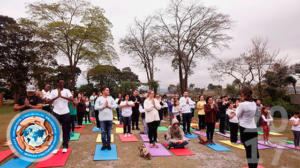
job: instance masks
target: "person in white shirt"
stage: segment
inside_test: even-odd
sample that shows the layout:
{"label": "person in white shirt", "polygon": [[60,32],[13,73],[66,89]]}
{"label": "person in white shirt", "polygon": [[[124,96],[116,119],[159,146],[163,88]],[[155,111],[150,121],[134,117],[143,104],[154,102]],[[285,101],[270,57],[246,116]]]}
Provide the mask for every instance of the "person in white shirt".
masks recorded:
{"label": "person in white shirt", "polygon": [[95,107],[94,109],[95,105],[95,102],[97,97],[95,92],[93,92],[89,99],[90,103],[90,108],[89,106],[91,113],[91,117],[95,117]]}
{"label": "person in white shirt", "polygon": [[[71,127],[70,118],[70,114],[68,103],[70,100],[72,103],[73,99],[73,96],[70,91],[69,89],[64,88],[64,80],[60,79],[57,84],[58,86],[58,88],[54,90],[51,91],[48,102],[49,103],[53,105],[53,114],[57,119],[62,126],[63,136],[63,153],[66,153],[68,149],[68,145],[70,137],[70,131]],[[58,151],[59,150],[54,150],[53,152],[55,155]]]}
{"label": "person in white shirt", "polygon": [[294,136],[294,144],[296,149],[300,149],[299,143],[300,137],[300,120],[299,118],[300,112],[296,111],[296,113],[295,111],[293,117],[291,117],[290,122],[291,126],[292,124],[292,129]]}
{"label": "person in white shirt", "polygon": [[151,90],[149,90],[147,94],[147,98],[144,102],[145,118],[149,130],[148,135],[150,143],[150,147],[158,147],[157,142],[157,129],[160,123],[160,119],[158,111],[159,110],[161,109],[161,106],[158,100],[154,98],[154,92]]}
{"label": "person in white shirt", "polygon": [[[229,119],[230,133],[230,141],[233,143],[237,143],[238,137],[238,120],[236,116],[236,109],[235,110],[234,105],[232,101],[230,101],[229,104],[229,106],[227,110],[226,109],[226,113]],[[239,107],[235,107],[237,108]]]}
{"label": "person in white shirt", "polygon": [[254,168],[258,166],[259,159],[258,142],[258,138],[257,127],[255,121],[255,116],[257,108],[256,103],[253,101],[252,94],[253,93],[251,89],[247,87],[245,87],[244,89],[243,87],[241,94],[241,99],[245,101],[244,102],[240,103],[238,108],[236,112],[237,117],[239,121],[239,125],[241,142],[242,142],[245,148],[247,161],[248,161],[248,167],[250,168],[254,167]]}
{"label": "person in white shirt", "polygon": [[50,104],[46,103],[49,99],[51,94],[51,86],[48,84],[47,83],[42,91],[42,93],[43,97],[42,95],[43,103],[44,101],[43,107],[42,109],[50,113],[52,113],[52,110]]}
{"label": "person in white shirt", "polygon": [[130,138],[131,130],[131,123],[132,109],[133,105],[134,107],[134,102],[130,101],[129,98],[130,98],[129,94],[126,94],[124,99],[125,100],[121,102],[119,106],[122,111],[123,121],[124,121],[123,126],[123,132],[125,137],[129,136]]}
{"label": "person in white shirt", "polygon": [[188,93],[186,90],[183,95],[184,96],[179,99],[179,103],[182,111],[183,127],[183,130],[185,134],[191,134],[190,130],[191,120],[191,119],[193,116],[191,109],[191,107],[193,107],[195,106],[195,102],[190,99],[192,98],[188,97]]}
{"label": "person in white shirt", "polygon": [[101,128],[101,136],[103,145],[101,149],[101,150],[105,150],[106,149],[111,150],[111,145],[110,147],[111,139],[111,130],[112,126],[113,114],[112,109],[116,109],[117,108],[117,104],[116,104],[114,99],[110,96],[110,93],[109,88],[104,88],[100,91],[102,91],[102,96],[97,98],[95,105],[95,110],[99,110],[99,117]]}
{"label": "person in white shirt", "polygon": [[120,108],[119,109],[120,104],[123,100],[122,95],[121,93],[118,93],[118,95],[116,99],[115,100],[115,101],[118,106],[116,109],[117,114],[117,118],[121,125],[122,123],[123,125],[122,112]]}

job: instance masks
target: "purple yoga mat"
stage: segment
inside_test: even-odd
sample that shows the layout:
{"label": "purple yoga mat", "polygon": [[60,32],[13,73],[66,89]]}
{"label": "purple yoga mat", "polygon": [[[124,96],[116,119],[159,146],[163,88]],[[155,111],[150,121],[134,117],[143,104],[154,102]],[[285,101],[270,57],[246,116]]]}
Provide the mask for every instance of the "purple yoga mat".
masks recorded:
{"label": "purple yoga mat", "polygon": [[266,146],[268,146],[279,149],[288,149],[288,147],[283,146],[275,144],[270,145],[264,145],[264,142],[265,141],[258,141],[258,145],[259,144]]}
{"label": "purple yoga mat", "polygon": [[206,133],[199,131],[193,131],[194,133],[199,135],[202,136],[206,137]]}
{"label": "purple yoga mat", "polygon": [[[147,135],[145,134],[140,134],[141,138],[144,142],[149,142],[149,139]],[[158,138],[157,141],[159,141]]]}
{"label": "purple yoga mat", "polygon": [[287,144],[289,145],[285,145],[284,147],[291,148],[291,149],[300,150],[300,149],[296,149],[294,145],[295,144]]}
{"label": "purple yoga mat", "polygon": [[[272,148],[273,147],[262,145],[258,143],[258,148],[259,150],[268,149]],[[242,144],[239,140],[238,143],[238,144]]]}
{"label": "purple yoga mat", "polygon": [[165,147],[162,147],[164,146],[158,143],[156,144],[160,147],[158,148],[154,148],[156,147],[150,148],[150,144],[148,143],[144,143],[145,145],[148,149],[150,153],[153,157],[158,156],[171,156],[171,155]]}
{"label": "purple yoga mat", "polygon": [[167,121],[163,120],[159,121],[162,123],[167,123]]}
{"label": "purple yoga mat", "polygon": [[224,134],[220,132],[216,132],[216,134],[223,136],[227,138],[230,138],[230,134],[226,133],[227,134]]}

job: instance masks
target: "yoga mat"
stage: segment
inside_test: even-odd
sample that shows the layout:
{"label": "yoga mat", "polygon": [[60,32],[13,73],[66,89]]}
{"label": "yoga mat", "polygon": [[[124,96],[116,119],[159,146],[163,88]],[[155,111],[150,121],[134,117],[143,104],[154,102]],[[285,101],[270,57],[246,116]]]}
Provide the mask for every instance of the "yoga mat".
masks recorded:
{"label": "yoga mat", "polygon": [[193,131],[194,133],[199,135],[202,136],[206,137],[206,133],[201,131]]}
{"label": "yoga mat", "polygon": [[135,134],[131,134],[130,136],[125,137],[124,134],[119,134],[120,140],[123,142],[136,142],[139,140],[133,135]]}
{"label": "yoga mat", "polygon": [[167,121],[163,120],[159,121],[162,123],[167,123]]}
{"label": "yoga mat", "polygon": [[123,132],[123,128],[121,128],[117,127],[116,129],[116,133],[122,134]]}
{"label": "yoga mat", "polygon": [[190,138],[197,138],[197,135],[193,134],[185,134],[185,137]]}
{"label": "yoga mat", "polygon": [[191,123],[191,126],[197,126],[198,128],[198,124],[196,123]]}
{"label": "yoga mat", "polygon": [[92,121],[96,121],[96,118],[94,117],[90,117],[91,122]]}
{"label": "yoga mat", "polygon": [[263,132],[259,131],[258,130],[258,135],[263,135]]}
{"label": "yoga mat", "polygon": [[116,124],[116,127],[123,128],[123,125],[121,124]]}
{"label": "yoga mat", "polygon": [[162,146],[164,145],[162,145],[158,143],[157,142],[158,148],[155,147],[151,148],[150,149],[150,144],[148,143],[144,143],[145,145],[148,149],[150,153],[153,157],[158,156],[171,156],[171,155],[165,147]]}
{"label": "yoga mat", "polygon": [[230,134],[226,133],[227,134],[224,134],[220,132],[216,132],[216,134],[220,135],[227,138],[230,138]]}
{"label": "yoga mat", "polygon": [[92,123],[91,122],[87,122],[87,124],[84,120],[82,123],[84,125],[91,125]]}
{"label": "yoga mat", "polygon": [[212,145],[207,144],[206,146],[218,152],[221,152],[232,151],[232,150],[222,145],[215,143],[216,144]]}
{"label": "yoga mat", "polygon": [[269,146],[273,148],[282,149],[287,149],[289,148],[279,145],[275,144],[269,145],[265,145],[264,142],[265,141],[258,141],[258,144],[264,145],[265,146]]}
{"label": "yoga mat", "polygon": [[271,132],[268,134],[276,136],[281,136],[283,134],[275,132]]}
{"label": "yoga mat", "polygon": [[228,140],[219,140],[219,142],[223,143],[236,148],[244,150],[245,149],[243,145],[241,144],[235,144],[230,142],[232,141]]}
{"label": "yoga mat", "polygon": [[74,130],[80,131],[81,130],[86,126],[82,125],[81,127],[77,126],[75,126]]}
{"label": "yoga mat", "polygon": [[198,121],[196,120],[192,120],[191,123],[198,123]]}
{"label": "yoga mat", "polygon": [[296,145],[290,144],[289,145],[285,145],[285,147],[297,150],[300,150],[300,149],[296,149],[295,146]]}
{"label": "yoga mat", "polygon": [[102,145],[97,145],[96,148],[94,158],[93,160],[95,161],[112,160],[118,160],[117,152],[116,147],[116,145],[114,144],[111,145],[111,150],[106,149],[102,151],[102,149],[101,151]]}
{"label": "yoga mat", "polygon": [[70,156],[72,149],[73,148],[68,148],[68,151],[66,153],[62,153],[62,149],[61,148],[57,154],[51,154],[51,157],[48,159],[40,162],[34,167],[37,168],[54,167],[63,167],[67,161],[69,156]]}
{"label": "yoga mat", "polygon": [[191,128],[196,129],[199,127],[196,125],[191,125]]}
{"label": "yoga mat", "polygon": [[7,158],[9,156],[13,153],[11,150],[6,150],[4,151],[0,151],[0,162]]}
{"label": "yoga mat", "polygon": [[120,122],[116,120],[113,120],[113,123],[116,124],[120,124]]}
{"label": "yoga mat", "polygon": [[[262,145],[258,143],[258,149],[260,150],[269,149],[273,147]],[[239,141],[236,143],[241,144],[243,144]]]}
{"label": "yoga mat", "polygon": [[[192,128],[190,128],[190,131],[194,131],[194,129]],[[183,129],[183,126],[182,125],[179,127]]]}
{"label": "yoga mat", "polygon": [[[96,141],[97,142],[102,142],[102,138],[101,134],[98,134]],[[115,135],[111,134],[111,142],[114,142],[114,136]]]}
{"label": "yoga mat", "polygon": [[[184,147],[186,148],[175,148],[177,149],[173,148],[169,149],[170,151],[174,153],[174,155],[179,156],[186,156],[195,155],[195,153],[191,152],[188,147]],[[166,147],[168,146],[166,142],[164,144],[165,148]]]}
{"label": "yoga mat", "polygon": [[[149,139],[147,135],[145,134],[140,134],[141,139],[145,142],[149,142]],[[156,140],[159,141],[159,139]]]}
{"label": "yoga mat", "polygon": [[164,126],[159,126],[158,129],[158,131],[163,131],[161,132],[166,131],[169,129]]}
{"label": "yoga mat", "polygon": [[219,129],[216,129],[213,131],[218,132],[219,132]]}
{"label": "yoga mat", "polygon": [[285,142],[290,144],[294,144],[294,141],[288,140],[282,140]]}
{"label": "yoga mat", "polygon": [[95,132],[101,132],[101,128],[93,127],[92,131]]}
{"label": "yoga mat", "polygon": [[79,140],[80,134],[81,133],[75,133],[73,134],[75,135],[70,137],[70,141],[75,141]]}
{"label": "yoga mat", "polygon": [[1,166],[0,167],[1,168],[26,168],[32,164],[32,162],[29,162],[24,160],[20,158],[14,158],[10,160]]}

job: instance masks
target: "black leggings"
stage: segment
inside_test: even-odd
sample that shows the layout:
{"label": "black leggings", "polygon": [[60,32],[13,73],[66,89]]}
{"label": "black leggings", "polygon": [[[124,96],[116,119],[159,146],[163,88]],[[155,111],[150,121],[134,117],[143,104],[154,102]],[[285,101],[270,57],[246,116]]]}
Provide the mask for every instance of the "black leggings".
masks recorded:
{"label": "black leggings", "polygon": [[188,133],[186,132],[190,133],[191,118],[192,114],[193,113],[184,113],[182,114],[183,122],[183,129],[184,133]]}
{"label": "black leggings", "polygon": [[230,128],[230,138],[231,142],[236,143],[238,139],[238,123],[233,123],[229,122]]}
{"label": "black leggings", "polygon": [[295,147],[299,146],[300,132],[300,131],[293,131],[294,137],[294,143]]}
{"label": "black leggings", "polygon": [[149,140],[151,145],[152,144],[153,144],[157,142],[157,129],[160,123],[160,121],[153,121],[149,123],[147,123],[149,131],[148,134]]}
{"label": "black leggings", "polygon": [[138,127],[140,112],[139,113],[138,108],[137,110],[135,109],[133,109],[132,118],[132,129],[134,129],[134,125],[136,125],[136,128],[139,128],[139,125]]}
{"label": "black leggings", "polygon": [[123,126],[123,131],[124,135],[126,133],[131,133],[131,117],[123,117],[123,123],[124,121]]}
{"label": "black leggings", "polygon": [[82,125],[83,117],[85,112],[81,111],[77,111],[78,125]]}
{"label": "black leggings", "polygon": [[70,115],[71,121],[71,126],[72,132],[74,132],[75,124],[76,115]]}
{"label": "black leggings", "polygon": [[87,124],[87,121],[90,122],[90,112],[89,111],[85,111],[84,116],[85,121]]}
{"label": "black leggings", "polygon": [[96,124],[97,128],[101,128],[99,117],[99,111],[97,110],[95,110],[95,112]]}
{"label": "black leggings", "polygon": [[245,148],[246,152],[246,156],[249,168],[257,168],[259,160],[258,140],[258,135],[257,130],[255,127],[254,129],[246,128],[240,126],[240,131],[241,141],[243,144]]}
{"label": "black leggings", "polygon": [[176,120],[177,119],[179,124],[181,124],[181,118],[180,114],[176,116]]}
{"label": "black leggings", "polygon": [[199,130],[204,129],[205,129],[205,115],[198,115],[199,124],[198,122],[198,124]]}
{"label": "black leggings", "polygon": [[215,123],[206,123],[207,127],[206,133],[207,137],[208,142],[209,141],[213,141],[214,130],[215,128]]}

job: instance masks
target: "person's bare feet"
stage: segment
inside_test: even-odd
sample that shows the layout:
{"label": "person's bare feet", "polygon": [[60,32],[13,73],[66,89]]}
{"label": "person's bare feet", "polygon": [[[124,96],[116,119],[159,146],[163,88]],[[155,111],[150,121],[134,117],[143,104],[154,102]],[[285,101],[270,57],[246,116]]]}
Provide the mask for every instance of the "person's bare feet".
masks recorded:
{"label": "person's bare feet", "polygon": [[154,146],[157,148],[159,148],[159,147],[155,142]]}
{"label": "person's bare feet", "polygon": [[297,146],[296,149],[300,150],[300,146]]}
{"label": "person's bare feet", "polygon": [[150,144],[150,148],[153,148],[154,147],[153,144]]}

